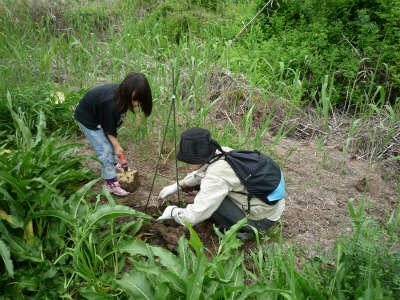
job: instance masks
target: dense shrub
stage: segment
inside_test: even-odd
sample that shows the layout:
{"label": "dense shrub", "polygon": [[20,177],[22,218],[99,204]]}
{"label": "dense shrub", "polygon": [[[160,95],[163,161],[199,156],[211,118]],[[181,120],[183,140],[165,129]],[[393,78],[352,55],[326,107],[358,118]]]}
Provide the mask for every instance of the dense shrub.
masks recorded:
{"label": "dense shrub", "polygon": [[[334,0],[328,1],[306,0],[283,0],[278,2],[273,1],[273,6],[264,10],[258,24],[263,42],[263,49],[259,55],[276,56],[275,63],[283,62],[301,70],[304,85],[309,95],[318,95],[317,91],[321,85],[322,79],[327,74],[334,76],[336,91],[333,104],[343,105],[350,89],[354,89],[353,100],[357,105],[368,101],[377,103],[387,101],[394,103],[400,94],[400,79],[399,75],[400,67],[400,55],[397,50],[400,46],[399,32],[400,26],[400,2],[392,0],[376,0],[372,1],[358,0]],[[382,90],[378,97],[371,97],[380,85]],[[265,6],[265,1],[258,1],[258,8]],[[366,89],[369,93],[364,94],[360,91]]]}

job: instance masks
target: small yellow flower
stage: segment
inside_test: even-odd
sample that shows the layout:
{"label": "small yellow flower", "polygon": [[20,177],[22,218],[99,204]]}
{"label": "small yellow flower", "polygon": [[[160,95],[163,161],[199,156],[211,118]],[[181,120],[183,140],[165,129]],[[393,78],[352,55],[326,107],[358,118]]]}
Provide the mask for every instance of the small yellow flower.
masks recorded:
{"label": "small yellow flower", "polygon": [[65,101],[65,97],[64,93],[63,93],[59,91],[58,90],[55,94],[55,98],[56,98],[55,102],[56,104],[61,103],[63,103]]}
{"label": "small yellow flower", "polygon": [[2,151],[1,150],[0,155],[8,154],[11,153],[11,150],[6,149]]}
{"label": "small yellow flower", "polygon": [[51,94],[51,97],[47,98],[47,101],[53,100],[55,104],[63,103],[65,100],[65,96],[63,92],[59,91],[56,92]]}

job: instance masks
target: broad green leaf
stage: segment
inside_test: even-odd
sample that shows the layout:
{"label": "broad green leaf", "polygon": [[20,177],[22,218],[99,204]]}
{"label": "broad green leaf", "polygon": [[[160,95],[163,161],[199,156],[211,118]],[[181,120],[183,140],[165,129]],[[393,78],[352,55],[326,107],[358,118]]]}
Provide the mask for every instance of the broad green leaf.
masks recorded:
{"label": "broad green leaf", "polygon": [[203,282],[205,274],[206,269],[208,265],[208,262],[206,257],[204,253],[201,253],[196,262],[196,264],[193,270],[193,274],[191,274],[187,280],[187,292],[186,299],[199,299],[199,297],[202,291],[203,287]]}
{"label": "broad green leaf", "polygon": [[131,297],[131,299],[140,299],[151,300],[155,299],[153,290],[147,278],[143,272],[131,272],[124,275],[121,279],[116,281],[118,285],[126,291]]}
{"label": "broad green leaf", "polygon": [[200,239],[197,234],[193,229],[191,225],[187,222],[185,222],[185,226],[189,229],[190,233],[190,235],[189,244],[193,247],[196,252],[197,256],[200,256],[202,252],[202,249],[203,245]]}
{"label": "broad green leaf", "polygon": [[218,289],[218,291],[211,295],[211,299],[238,299],[238,297],[234,298],[231,297],[227,298],[227,295],[234,295],[235,293],[236,292],[245,290],[249,287],[243,286],[235,286],[231,287],[223,287]]}
{"label": "broad green leaf", "polygon": [[32,134],[30,128],[26,126],[24,119],[23,121],[23,116],[21,113],[17,114],[18,113],[11,112],[15,123],[16,125],[17,133],[20,133],[22,136],[22,144],[21,146],[25,149],[23,150],[27,151],[33,147]]}
{"label": "broad green leaf", "polygon": [[16,287],[18,290],[22,290],[26,292],[36,292],[40,283],[41,280],[39,276],[31,276],[31,274],[27,275],[22,275],[18,282],[16,282]]}
{"label": "broad green leaf", "polygon": [[[115,244],[117,244],[118,240],[122,239],[126,237],[126,233],[121,232],[115,233],[110,233],[109,231],[105,232],[108,234],[104,235],[104,239],[102,238],[99,240],[102,242],[97,241],[96,246],[98,253],[103,253],[103,251],[107,251],[109,245],[111,249],[109,253],[105,254],[103,254],[103,259],[104,259],[110,255],[116,254],[114,248],[116,248]],[[111,244],[109,243],[112,242]]]}
{"label": "broad green leaf", "polygon": [[[244,291],[234,300],[242,300],[251,299],[252,297],[261,296],[265,297],[265,299],[269,299],[266,297],[271,297],[272,299],[276,298],[277,295],[279,295],[286,299],[293,299],[293,298],[290,291],[284,290],[265,287],[254,285],[256,286],[252,286],[242,287],[243,288],[238,287],[239,291],[241,289]],[[221,295],[222,297],[221,292],[217,292],[213,298],[218,299]],[[259,298],[257,299],[261,299],[263,298]]]}
{"label": "broad green leaf", "polygon": [[24,239],[10,234],[5,226],[0,221],[0,231],[2,234],[2,240],[7,244],[10,249],[11,253],[13,253],[13,257],[20,260],[29,260],[35,262],[41,262],[42,258],[38,249],[32,246],[27,244]]}
{"label": "broad green leaf", "polygon": [[153,253],[150,245],[142,241],[137,240],[133,240],[122,244],[119,248],[121,252],[130,254],[132,256],[139,255],[137,254],[151,258],[153,257]]}
{"label": "broad green leaf", "polygon": [[34,146],[38,145],[45,136],[44,131],[44,130],[46,127],[46,118],[44,112],[41,110],[40,109],[39,116],[36,127],[37,127],[37,132],[35,138]]}
{"label": "broad green leaf", "polygon": [[[52,178],[50,184],[55,188],[59,186],[60,184],[64,184],[67,181],[77,180],[75,181],[78,182],[81,180],[82,180],[82,173],[81,171],[71,170],[67,170],[57,174]],[[47,178],[48,178],[48,176],[44,176]]]}
{"label": "broad green leaf", "polygon": [[0,241],[0,254],[2,258],[7,271],[10,276],[13,277],[14,275],[14,266],[10,256],[10,250],[8,246],[1,240]]}
{"label": "broad green leaf", "polygon": [[220,259],[229,259],[231,251],[238,249],[243,243],[240,239],[236,238],[236,232],[247,223],[247,217],[241,220],[234,225],[226,232],[221,241],[218,251],[217,255],[220,256]]}
{"label": "broad green leaf", "polygon": [[[220,264],[217,265],[220,265],[223,269],[223,278],[221,273],[221,278],[227,280],[234,280],[234,277],[238,274],[242,274],[243,272],[244,260],[243,253],[236,253],[232,254],[231,259],[227,260]],[[236,279],[237,281],[237,276]]]}
{"label": "broad green leaf", "polygon": [[0,171],[0,180],[2,180],[10,184],[14,189],[17,192],[19,199],[24,199],[25,194],[23,190],[21,188],[21,181],[19,181],[8,173],[9,172],[4,171]]}
{"label": "broad green leaf", "polygon": [[17,132],[18,133],[22,134],[22,138],[23,144],[24,146],[33,144],[31,143],[32,137],[30,129],[26,126],[24,120],[23,122],[23,117],[21,113],[19,114],[15,113],[15,112],[12,105],[12,100],[11,95],[9,91],[7,91],[7,106],[12,116],[14,123],[15,128]]}
{"label": "broad green leaf", "polygon": [[103,180],[100,178],[92,180],[91,181],[87,183],[75,193],[71,196],[69,200],[75,202],[79,205],[80,202],[85,195],[98,181]]}
{"label": "broad green leaf", "polygon": [[152,217],[146,214],[137,211],[127,206],[123,205],[102,205],[92,214],[88,218],[88,224],[87,230],[94,226],[99,222],[103,220],[109,220],[123,216],[140,217],[144,219],[152,219]]}
{"label": "broad green leaf", "polygon": [[[231,278],[233,280],[232,285],[233,283],[233,287],[244,286],[245,286],[244,273],[243,269],[241,268],[233,268],[233,269],[230,275],[230,280]],[[237,295],[236,291],[234,291],[231,296],[230,298],[232,299],[236,299]],[[242,260],[241,265],[243,268],[243,262]]]}
{"label": "broad green leaf", "polygon": [[[79,297],[80,299],[91,300],[106,300],[111,298],[109,294],[108,294],[104,291],[100,291],[99,289],[95,289],[91,286],[82,286],[78,288],[78,292],[81,297]],[[66,295],[65,299],[70,299],[72,298],[71,295]]]}
{"label": "broad green leaf", "polygon": [[44,179],[40,177],[41,178],[33,178],[32,177],[31,182],[36,182],[40,183],[48,189],[55,193],[56,195],[58,192],[56,188],[55,188],[48,182]]}
{"label": "broad green leaf", "polygon": [[[132,240],[122,245],[119,249],[122,253],[123,252],[127,253],[133,256],[139,255],[148,257],[150,261],[154,261],[154,257],[158,257],[160,264],[166,267],[166,271],[161,275],[167,280],[171,280],[178,289],[184,291],[186,287],[184,283],[180,278],[184,278],[186,271],[180,261],[181,258],[176,256],[167,250],[163,248],[159,247],[151,246],[144,242],[136,240]],[[161,274],[153,268],[153,273],[156,272],[159,274]]]}
{"label": "broad green leaf", "polygon": [[135,270],[148,274],[154,275],[157,279],[157,283],[166,283],[173,286],[174,290],[179,292],[185,295],[186,289],[186,283],[184,280],[187,278],[181,275],[183,274],[175,274],[171,272],[168,268],[164,270],[155,262],[153,266],[147,264],[143,264],[139,261],[135,261]]}
{"label": "broad green leaf", "polygon": [[304,294],[309,295],[316,295],[320,292],[317,290],[316,289],[316,285],[313,284],[315,283],[310,283],[310,281],[301,274],[297,273],[299,272],[294,271],[294,275],[297,288],[299,287],[299,291],[300,289]]}
{"label": "broad green leaf", "polygon": [[64,222],[69,224],[70,225],[75,226],[78,224],[78,220],[73,217],[69,214],[64,211],[55,209],[47,209],[49,210],[44,210],[34,213],[33,217],[44,217],[42,216],[50,217],[54,217],[58,218]]}
{"label": "broad green leaf", "polygon": [[186,238],[183,236],[179,239],[178,244],[178,251],[180,260],[183,265],[183,270],[190,270],[192,265],[195,261],[196,260],[196,256],[191,249]]}
{"label": "broad green leaf", "polygon": [[128,230],[130,230],[129,233],[130,236],[134,236],[138,233],[144,222],[143,219],[139,219],[141,220],[136,220],[124,223],[116,227],[120,232],[124,232],[124,233]]}
{"label": "broad green leaf", "polygon": [[3,195],[3,198],[5,198],[5,200],[11,201],[15,201],[14,200],[11,196],[9,192],[5,189],[1,187],[0,188],[0,195]]}
{"label": "broad green leaf", "polygon": [[109,193],[103,185],[102,191],[102,195],[104,195],[108,201],[110,205],[115,205],[116,203],[113,197],[110,192]]}
{"label": "broad green leaf", "polygon": [[184,268],[183,264],[181,262],[182,257],[178,257],[173,254],[169,251],[163,248],[159,247],[151,247],[153,254],[159,258],[161,264],[171,271],[177,275],[182,275]]}
{"label": "broad green leaf", "polygon": [[16,174],[23,174],[23,178],[28,178],[36,175],[38,171],[38,165],[34,158],[32,157],[34,156],[32,151],[24,151],[20,166],[19,167],[19,172]]}

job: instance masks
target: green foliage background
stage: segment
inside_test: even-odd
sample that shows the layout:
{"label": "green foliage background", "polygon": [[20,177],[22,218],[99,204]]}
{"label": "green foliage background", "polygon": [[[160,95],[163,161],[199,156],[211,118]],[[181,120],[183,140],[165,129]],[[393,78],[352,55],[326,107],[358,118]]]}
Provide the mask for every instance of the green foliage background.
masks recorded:
{"label": "green foliage background", "polygon": [[[308,104],[315,105],[327,121],[331,107],[335,106],[356,112],[359,118],[353,121],[344,149],[364,116],[376,115],[386,120],[384,106],[390,113],[390,134],[384,138],[383,146],[397,130],[399,89],[399,2],[386,0],[276,1],[245,0],[131,1],[47,1],[0,0],[0,176],[0,299],[53,299],[57,298],[118,299],[160,298],[171,299],[369,299],[398,298],[400,289],[399,234],[400,214],[398,206],[386,220],[379,222],[365,213],[363,200],[350,199],[349,206],[353,235],[341,237],[332,252],[310,257],[302,256],[302,264],[295,263],[302,250],[279,239],[271,243],[268,236],[257,239],[258,249],[251,255],[253,270],[243,268],[243,254],[238,249],[242,243],[234,237],[239,224],[224,236],[217,254],[210,260],[195,232],[190,228],[190,240],[180,239],[178,254],[133,239],[144,223],[152,218],[118,203],[105,191],[90,190],[99,179],[82,167],[81,158],[75,155],[79,146],[71,143],[78,131],[72,116],[74,106],[88,89],[99,83],[120,81],[130,70],[140,70],[149,77],[157,113],[145,120],[136,115],[132,121],[140,125],[128,133],[135,142],[155,136],[161,137],[161,132],[153,130],[167,121],[174,75],[181,74],[177,83],[178,132],[190,126],[207,125],[219,139],[238,147],[264,147],[262,136],[274,119],[274,111],[262,117],[261,125],[254,125],[253,112],[258,102],[251,102],[245,107],[241,123],[218,130],[218,125],[206,117],[219,100],[221,91],[211,95],[214,77],[224,72],[244,74],[254,87],[263,89],[259,101],[265,110],[271,97],[287,99],[289,113]],[[238,88],[226,91],[231,97],[228,106],[234,110],[245,92]],[[233,43],[234,38],[267,2],[267,7]],[[285,119],[272,144],[276,143],[291,130],[284,127]],[[115,222],[119,217],[132,217],[131,221],[124,223]],[[65,101],[59,102],[57,93],[63,92]],[[128,257],[131,262],[130,273],[125,270]],[[168,138],[173,139],[173,133],[168,131]]]}
{"label": "green foliage background", "polygon": [[[283,63],[288,69],[299,70],[305,92],[302,96],[303,101],[307,102],[318,96],[322,80],[325,75],[334,76],[335,88],[332,100],[334,106],[343,107],[349,99],[348,94],[351,90],[353,105],[362,106],[367,103],[386,103],[397,104],[400,90],[399,46],[400,12],[400,2],[392,0],[378,0],[374,1],[356,0],[336,0],[328,1],[306,0],[283,0],[274,2],[267,9],[263,11],[261,20],[254,26],[259,42],[255,48],[255,57],[265,57],[271,66],[261,62],[256,66],[260,77],[277,68],[279,63]],[[372,99],[371,95],[377,88],[381,89],[378,97]],[[265,6],[265,1],[258,1],[257,9]],[[289,74],[285,79],[292,80],[294,76]]]}

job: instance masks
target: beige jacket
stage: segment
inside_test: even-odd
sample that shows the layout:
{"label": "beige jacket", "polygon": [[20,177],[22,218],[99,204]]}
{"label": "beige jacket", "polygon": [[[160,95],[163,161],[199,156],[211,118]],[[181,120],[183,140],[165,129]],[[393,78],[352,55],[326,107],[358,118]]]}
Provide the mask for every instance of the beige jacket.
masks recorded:
{"label": "beige jacket", "polygon": [[[195,198],[193,204],[189,204],[184,208],[177,208],[173,210],[172,215],[175,221],[183,226],[185,221],[192,225],[195,225],[211,217],[218,208],[227,195],[230,197],[236,206],[238,206],[245,214],[247,210],[247,195],[242,195],[234,192],[248,192],[229,164],[225,161],[224,156],[217,161],[211,164],[206,164],[200,169],[188,174],[184,179],[185,184],[190,187],[200,185],[200,189]],[[266,218],[272,221],[277,221],[280,217],[285,207],[285,199],[280,200],[276,205],[269,205],[257,198],[252,198],[250,201],[251,208],[250,209],[249,219],[257,221]],[[223,151],[230,151],[231,149],[223,147]]]}

